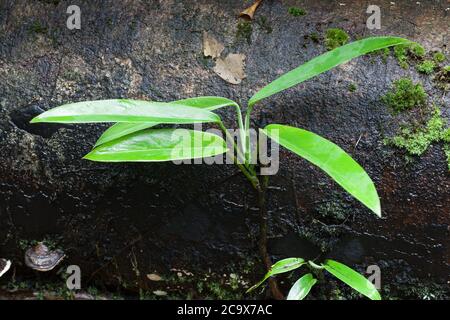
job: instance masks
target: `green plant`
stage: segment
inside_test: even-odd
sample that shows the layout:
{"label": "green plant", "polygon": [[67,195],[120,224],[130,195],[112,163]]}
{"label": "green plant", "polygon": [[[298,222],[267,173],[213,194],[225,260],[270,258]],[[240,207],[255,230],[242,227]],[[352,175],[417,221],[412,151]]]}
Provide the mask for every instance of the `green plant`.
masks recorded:
{"label": "green plant", "polygon": [[[268,271],[272,264],[267,248],[267,222],[266,191],[268,184],[268,176],[257,175],[256,153],[250,140],[250,116],[255,105],[262,100],[314,77],[354,58],[373,51],[396,45],[409,43],[408,40],[396,37],[372,37],[345,45],[323,54],[281,76],[254,94],[249,100],[244,122],[240,107],[236,102],[222,97],[197,97],[167,103],[122,99],[81,102],[64,105],[42,113],[33,119],[32,123],[48,122],[71,123],[118,122],[103,133],[92,150],[83,158],[95,161],[109,162],[164,161],[210,157],[227,153],[248,180],[256,191],[260,213],[260,231],[258,247],[261,258]],[[281,124],[270,124],[260,131],[282,146],[319,167],[348,192],[378,216],[382,216],[379,198],[373,182],[363,168],[342,149],[330,141],[310,131]],[[230,148],[220,135],[200,131],[171,128],[156,129],[157,124],[192,124],[195,123],[209,123],[216,124],[227,138]],[[238,144],[225,127],[220,117],[212,111],[226,107],[232,107],[236,110],[238,130]],[[274,279],[268,279],[272,294],[276,298],[283,297]]]}
{"label": "green plant", "polygon": [[313,273],[318,273],[325,270],[360,293],[372,300],[381,300],[381,297],[374,285],[359,273],[345,265],[334,260],[328,259],[319,265],[312,261],[306,261],[301,258],[288,258],[279,261],[273,264],[262,280],[247,290],[247,292],[251,292],[260,286],[266,280],[275,275],[292,271],[306,265],[310,272],[299,278],[290,289],[287,299],[290,300],[302,300],[307,296],[311,289],[319,280],[314,277]]}
{"label": "green plant", "polygon": [[430,60],[424,60],[424,61],[417,65],[417,67],[416,67],[418,71],[425,74],[429,74],[433,73],[433,72],[436,67],[436,65],[434,61]]}
{"label": "green plant", "polygon": [[342,46],[348,42],[349,38],[348,34],[344,31],[340,29],[336,28],[331,28],[333,29],[328,29],[326,32],[326,36],[325,41],[327,50],[332,50],[340,46]]}
{"label": "green plant", "polygon": [[382,100],[396,113],[398,113],[415,107],[419,107],[425,105],[427,95],[426,94],[423,87],[420,83],[414,84],[411,79],[406,78],[402,78],[393,82],[394,84],[392,90],[385,95]]}

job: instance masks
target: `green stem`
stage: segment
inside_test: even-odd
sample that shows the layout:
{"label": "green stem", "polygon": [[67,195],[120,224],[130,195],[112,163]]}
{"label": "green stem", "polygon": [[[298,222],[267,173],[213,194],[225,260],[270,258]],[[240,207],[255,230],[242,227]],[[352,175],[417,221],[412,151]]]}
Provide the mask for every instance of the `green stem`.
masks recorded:
{"label": "green stem", "polygon": [[222,122],[219,122],[219,126],[226,136],[227,140],[231,141],[233,145],[233,149],[229,152],[233,160],[236,165],[242,172],[256,190],[260,189],[259,181],[256,176],[252,171],[249,171],[247,167],[240,163],[239,164],[239,159],[237,159],[234,155],[233,150],[235,150],[237,154],[238,158],[244,159],[244,157],[234,141],[233,137],[231,136],[229,132],[225,127]]}
{"label": "green stem", "polygon": [[253,104],[249,104],[246,111],[245,121],[245,125],[244,129],[245,133],[245,158],[247,163],[250,163],[251,155],[250,136],[250,119],[251,113],[253,109]]}
{"label": "green stem", "polygon": [[318,265],[312,261],[308,261],[308,263],[312,268],[320,270],[324,269],[324,267],[320,265]]}
{"label": "green stem", "polygon": [[242,152],[246,153],[245,152],[246,145],[245,144],[245,130],[243,122],[242,113],[239,104],[235,103],[234,105],[236,109],[237,121],[239,129],[239,136],[241,143],[242,148]]}

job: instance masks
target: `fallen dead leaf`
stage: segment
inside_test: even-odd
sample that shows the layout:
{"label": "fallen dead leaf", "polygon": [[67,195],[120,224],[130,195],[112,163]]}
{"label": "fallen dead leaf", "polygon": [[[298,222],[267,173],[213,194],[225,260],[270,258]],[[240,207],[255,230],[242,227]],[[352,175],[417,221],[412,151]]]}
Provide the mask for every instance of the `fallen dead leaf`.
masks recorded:
{"label": "fallen dead leaf", "polygon": [[263,0],[256,0],[253,5],[247,8],[238,15],[241,17],[246,18],[252,20],[256,10],[262,1]]}
{"label": "fallen dead leaf", "polygon": [[152,281],[161,281],[162,279],[162,277],[157,274],[147,274],[147,278]]}
{"label": "fallen dead leaf", "polygon": [[158,296],[166,296],[167,294],[167,292],[165,291],[159,290],[155,290],[157,291],[153,291],[153,295],[154,294]]}
{"label": "fallen dead leaf", "polygon": [[203,33],[203,52],[205,57],[211,56],[213,59],[218,58],[224,49],[224,45],[218,41],[212,36],[210,35],[205,31]]}
{"label": "fallen dead leaf", "polygon": [[245,61],[246,56],[243,54],[230,54],[224,59],[221,58],[217,59],[215,67],[213,69],[216,74],[226,81],[232,84],[237,84],[241,83],[246,76],[244,71]]}

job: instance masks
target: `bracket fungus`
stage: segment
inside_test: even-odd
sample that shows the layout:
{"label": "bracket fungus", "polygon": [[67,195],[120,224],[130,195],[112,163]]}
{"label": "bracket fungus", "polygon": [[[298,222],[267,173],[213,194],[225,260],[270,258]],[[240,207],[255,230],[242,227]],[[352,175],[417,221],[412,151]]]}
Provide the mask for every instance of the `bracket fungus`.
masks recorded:
{"label": "bracket fungus", "polygon": [[62,261],[65,256],[64,252],[60,250],[51,250],[44,244],[41,242],[36,245],[28,249],[25,253],[25,264],[32,269],[39,271],[49,271],[53,269]]}
{"label": "bracket fungus", "polygon": [[11,261],[4,259],[0,258],[0,277],[4,275],[10,268],[11,266]]}

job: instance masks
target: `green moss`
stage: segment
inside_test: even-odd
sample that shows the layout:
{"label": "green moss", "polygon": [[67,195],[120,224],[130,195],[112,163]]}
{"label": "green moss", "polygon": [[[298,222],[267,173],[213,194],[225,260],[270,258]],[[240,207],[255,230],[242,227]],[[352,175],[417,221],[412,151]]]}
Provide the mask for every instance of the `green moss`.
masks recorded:
{"label": "green moss", "polygon": [[325,42],[327,50],[332,50],[347,43],[349,41],[349,37],[347,33],[341,29],[335,28],[331,28],[333,29],[328,29],[326,32],[326,37]]}
{"label": "green moss", "polygon": [[412,43],[414,44],[409,45],[409,50],[411,54],[418,58],[422,58],[425,56],[426,52],[425,48],[421,45],[417,43]]}
{"label": "green moss", "polygon": [[446,60],[446,56],[441,52],[435,52],[433,56],[433,60],[437,63],[440,63],[445,61]]}
{"label": "green moss", "polygon": [[449,91],[450,89],[450,66],[445,66],[438,71],[433,79],[437,87],[445,91]]}
{"label": "green moss", "polygon": [[237,28],[236,37],[239,39],[245,39],[250,45],[251,41],[251,37],[253,30],[252,25],[250,21],[242,21],[238,23]]}
{"label": "green moss", "polygon": [[424,60],[424,61],[417,65],[416,68],[418,71],[425,74],[429,74],[433,73],[433,72],[436,67],[436,65],[434,61],[430,60]]}
{"label": "green moss", "polygon": [[394,55],[396,58],[399,64],[402,68],[407,69],[409,66],[409,60],[413,59],[414,60],[420,60],[424,58],[426,53],[425,49],[422,45],[415,43],[408,45],[398,45],[394,47]]}
{"label": "green moss", "polygon": [[406,45],[398,45],[394,47],[394,55],[397,60],[402,68],[407,69],[409,65],[407,61],[407,52],[408,46]]}
{"label": "green moss", "polygon": [[267,18],[268,17],[262,16],[256,20],[257,25],[267,33],[269,34],[272,33],[273,30]]}
{"label": "green moss", "polygon": [[420,83],[414,84],[409,78],[404,78],[394,81],[393,88],[381,99],[396,113],[398,113],[415,107],[419,107],[425,105],[427,95],[426,94],[423,87]]}
{"label": "green moss", "polygon": [[301,16],[306,15],[306,11],[304,9],[297,7],[291,7],[288,9],[288,13],[293,16],[296,17],[297,17]]}
{"label": "green moss", "polygon": [[314,32],[310,34],[310,38],[313,42],[318,43],[319,43],[319,34],[315,32]]}
{"label": "green moss", "polygon": [[390,53],[390,49],[388,48],[385,48],[375,51],[375,54],[380,55],[381,55],[383,62],[386,63],[387,61],[388,56],[389,58]]}
{"label": "green moss", "polygon": [[407,151],[409,155],[414,155],[418,156],[423,154],[433,142],[443,141],[448,138],[449,132],[448,134],[449,129],[444,129],[445,123],[441,115],[440,109],[436,107],[431,117],[423,128],[416,129],[406,128],[402,129],[400,134],[391,138],[385,139],[385,143]]}
{"label": "green moss", "polygon": [[450,143],[450,128],[448,128],[443,132],[442,136],[442,140],[447,143]]}
{"label": "green moss", "polygon": [[351,92],[355,92],[357,89],[357,85],[353,83],[351,83],[348,88],[349,91]]}
{"label": "green moss", "polygon": [[447,163],[449,171],[450,171],[450,143],[444,145],[444,152],[446,156],[447,160]]}
{"label": "green moss", "polygon": [[48,32],[48,28],[42,24],[38,21],[34,21],[28,28],[28,32],[31,34],[32,33],[41,34],[45,34]]}

